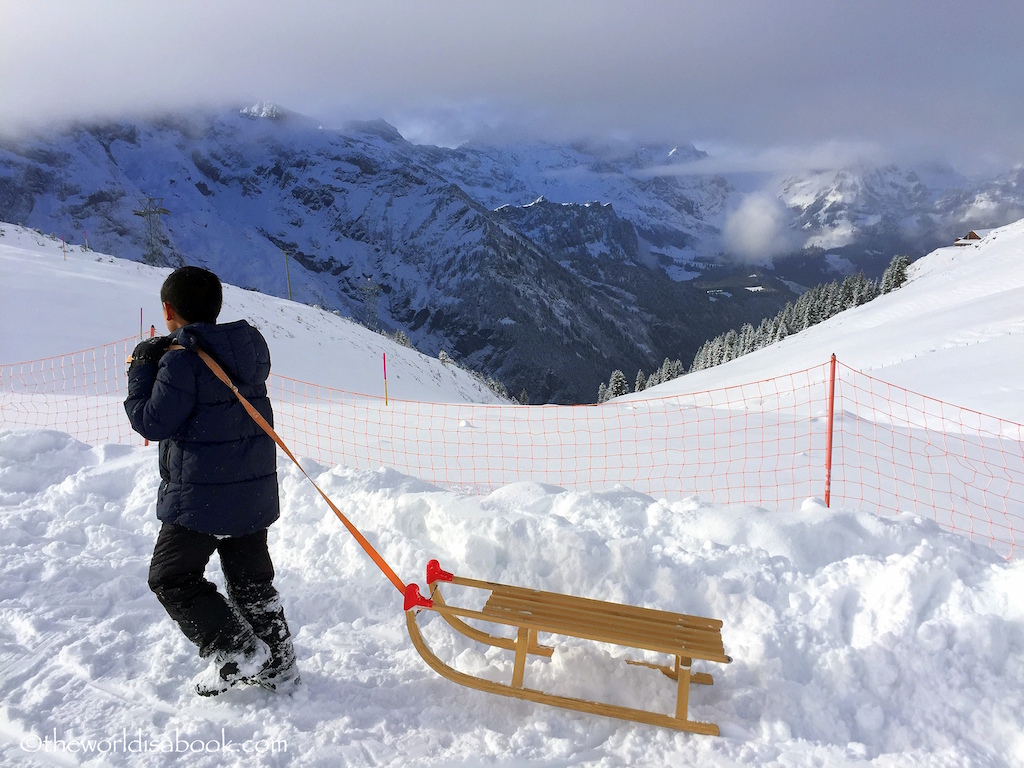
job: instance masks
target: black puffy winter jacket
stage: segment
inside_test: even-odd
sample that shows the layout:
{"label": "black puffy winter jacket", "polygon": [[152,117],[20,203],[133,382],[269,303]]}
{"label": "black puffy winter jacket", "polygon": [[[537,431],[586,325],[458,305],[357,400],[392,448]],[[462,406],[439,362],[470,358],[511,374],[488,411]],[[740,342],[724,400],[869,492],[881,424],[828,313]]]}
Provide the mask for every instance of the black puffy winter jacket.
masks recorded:
{"label": "black puffy winter jacket", "polygon": [[159,468],[161,479],[157,501],[157,518],[194,530],[215,535],[239,536],[265,529],[279,517],[279,504],[275,444],[250,417],[230,389],[217,378],[193,350],[201,347],[219,362],[241,392],[272,425],[274,419],[265,384],[271,370],[268,344],[258,330],[242,320],[224,324],[193,323],[178,329],[169,338],[184,349],[167,351],[158,362],[134,363],[129,372],[128,391],[125,407],[133,429],[149,440],[159,441]]}

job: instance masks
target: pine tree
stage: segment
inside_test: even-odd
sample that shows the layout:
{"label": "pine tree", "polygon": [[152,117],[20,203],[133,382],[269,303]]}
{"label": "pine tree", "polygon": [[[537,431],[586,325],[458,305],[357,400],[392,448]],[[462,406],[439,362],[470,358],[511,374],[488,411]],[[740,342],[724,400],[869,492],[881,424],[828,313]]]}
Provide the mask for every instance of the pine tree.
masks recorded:
{"label": "pine tree", "polygon": [[780,341],[795,333],[794,320],[794,308],[791,303],[787,303],[784,309],[778,316],[779,320],[774,341]]}
{"label": "pine tree", "polygon": [[639,392],[643,391],[646,387],[646,380],[642,369],[638,371],[634,387],[634,392]]}
{"label": "pine tree", "polygon": [[672,380],[672,376],[670,372],[670,362],[667,358],[659,370],[659,380],[663,383],[667,382]]}
{"label": "pine tree", "polygon": [[851,277],[847,276],[840,285],[840,294],[839,305],[842,312],[854,306],[854,298],[853,283]]}
{"label": "pine tree", "polygon": [[413,348],[413,345],[407,334],[403,330],[399,329],[392,335],[388,336],[398,344],[408,348]]}
{"label": "pine tree", "polygon": [[621,370],[616,369],[612,372],[607,390],[609,399],[627,394],[629,390],[627,379]]}
{"label": "pine tree", "polygon": [[702,347],[699,354],[701,355],[702,363],[701,369],[709,368],[713,366],[713,360],[714,340],[708,340]]}
{"label": "pine tree", "polygon": [[801,296],[794,308],[794,315],[797,331],[805,330],[815,324],[814,321],[813,310],[814,302],[808,292]]}
{"label": "pine tree", "polygon": [[[699,371],[711,367],[710,358],[710,352],[712,345],[712,340],[707,340],[702,346],[695,355],[690,368],[691,372]],[[648,387],[651,386],[650,381],[648,381]]]}
{"label": "pine tree", "polygon": [[753,327],[750,323],[744,323],[739,333],[737,357],[750,353],[754,348],[754,337],[755,331]]}
{"label": "pine tree", "polygon": [[853,300],[855,306],[861,306],[872,298],[872,290],[871,281],[868,280],[862,270],[853,277]]}
{"label": "pine tree", "polygon": [[764,318],[755,332],[754,342],[755,346],[755,350],[763,348],[772,342],[775,330],[772,318]]}
{"label": "pine tree", "polygon": [[901,256],[894,256],[889,265],[883,274],[880,289],[881,294],[888,293],[902,286],[906,281],[908,277],[908,269],[911,261],[907,255]]}
{"label": "pine tree", "polygon": [[500,397],[507,400],[509,397],[507,387],[501,382],[491,377],[486,377],[484,381],[485,385]]}
{"label": "pine tree", "polygon": [[608,393],[606,384],[602,382],[599,386],[597,403],[601,404],[605,403],[608,399]]}
{"label": "pine tree", "polygon": [[737,333],[734,329],[730,329],[725,335],[723,341],[723,362],[727,362],[735,359],[738,355],[738,345],[739,337]]}
{"label": "pine tree", "polygon": [[839,284],[836,280],[832,280],[825,288],[823,292],[823,300],[822,302],[824,309],[823,315],[825,319],[830,318],[841,311],[840,300],[840,289]]}

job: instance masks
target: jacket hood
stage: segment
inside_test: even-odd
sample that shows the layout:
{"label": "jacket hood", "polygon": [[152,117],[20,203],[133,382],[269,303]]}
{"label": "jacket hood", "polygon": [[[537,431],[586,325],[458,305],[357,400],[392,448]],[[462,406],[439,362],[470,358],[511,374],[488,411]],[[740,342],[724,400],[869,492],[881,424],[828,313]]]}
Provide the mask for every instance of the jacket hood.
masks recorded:
{"label": "jacket hood", "polygon": [[204,350],[219,362],[237,385],[253,385],[265,382],[270,374],[270,358],[269,349],[263,336],[244,319],[224,324],[194,323],[182,327],[171,334],[171,339],[186,349],[193,350],[197,348]]}

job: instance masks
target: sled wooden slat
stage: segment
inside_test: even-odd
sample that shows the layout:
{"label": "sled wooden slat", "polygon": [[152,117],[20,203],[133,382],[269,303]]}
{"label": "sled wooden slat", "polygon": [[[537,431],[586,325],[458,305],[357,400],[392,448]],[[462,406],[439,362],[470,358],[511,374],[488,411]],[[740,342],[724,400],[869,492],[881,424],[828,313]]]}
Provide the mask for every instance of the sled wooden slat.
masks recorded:
{"label": "sled wooden slat", "polygon": [[[711,674],[690,672],[693,659],[723,663],[732,661],[725,653],[721,634],[722,622],[714,619],[620,604],[454,576],[449,581],[455,587],[486,590],[490,593],[481,609],[452,605],[441,596],[440,581],[431,585],[434,611],[455,629],[477,641],[515,652],[510,684],[481,679],[454,669],[436,657],[423,639],[416,621],[417,610],[407,611],[407,625],[415,647],[431,668],[452,681],[489,692],[580,711],[715,736],[720,732],[716,725],[688,719],[690,684],[712,685]],[[672,715],[542,692],[526,686],[527,658],[531,655],[550,657],[554,649],[538,642],[538,633],[564,636],[669,654],[672,664],[656,664],[640,660],[627,663],[657,669],[676,681],[676,708]],[[465,620],[515,628],[515,637],[504,637],[476,628]]]}
{"label": "sled wooden slat", "polygon": [[687,647],[690,655],[725,663],[728,659],[722,647],[721,636],[717,630],[695,629],[684,626],[658,626],[653,616],[642,622],[620,616],[604,614],[589,607],[585,609],[574,609],[567,605],[560,608],[532,604],[527,600],[495,600],[493,595],[480,612],[486,616],[520,627],[526,627],[558,635],[566,635],[618,645],[624,645],[667,653],[677,653],[680,647]]}
{"label": "sled wooden slat", "polygon": [[[629,665],[646,667],[660,671],[672,680],[677,680],[679,673],[679,665],[674,666],[657,664],[638,660],[625,660]],[[710,685],[713,684],[713,676],[707,673],[701,673],[691,672],[690,679],[690,683]]]}
{"label": "sled wooden slat", "polygon": [[691,656],[714,661],[727,662],[719,630],[691,626],[681,622],[659,625],[654,611],[641,619],[601,612],[593,607],[575,608],[568,604],[558,606],[522,598],[509,599],[493,593],[481,612],[485,616],[518,626],[527,626],[537,630],[554,634],[569,635],[591,640],[674,654],[682,647],[687,648]]}

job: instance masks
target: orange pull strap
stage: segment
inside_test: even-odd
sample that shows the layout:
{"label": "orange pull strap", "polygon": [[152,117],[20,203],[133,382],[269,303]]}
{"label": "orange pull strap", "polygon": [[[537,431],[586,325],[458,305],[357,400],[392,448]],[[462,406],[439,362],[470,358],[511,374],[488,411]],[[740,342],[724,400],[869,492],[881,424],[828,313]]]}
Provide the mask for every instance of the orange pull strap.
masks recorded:
{"label": "orange pull strap", "polygon": [[[219,379],[229,387],[252,418],[275,442],[297,466],[356,540],[385,575],[399,591],[408,597],[415,584],[411,584],[407,587],[383,558],[361,533],[331,500],[303,468],[291,451],[266,420],[238,390],[221,366],[206,352],[198,348],[194,350],[215,375]],[[185,349],[179,345],[174,345],[169,349]]]}

